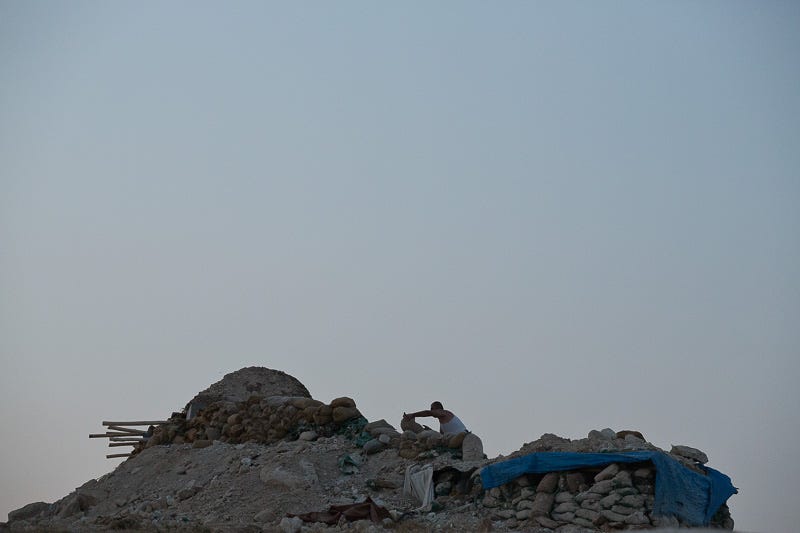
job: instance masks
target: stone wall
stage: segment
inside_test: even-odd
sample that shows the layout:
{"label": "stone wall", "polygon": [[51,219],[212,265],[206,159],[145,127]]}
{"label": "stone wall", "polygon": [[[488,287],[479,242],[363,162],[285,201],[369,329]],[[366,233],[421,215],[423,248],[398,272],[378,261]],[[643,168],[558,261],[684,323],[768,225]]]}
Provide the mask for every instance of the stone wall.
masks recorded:
{"label": "stone wall", "polygon": [[199,447],[210,444],[216,440],[228,443],[241,443],[250,442],[267,444],[276,442],[285,438],[297,439],[302,433],[312,431],[320,435],[328,436],[340,430],[354,420],[363,419],[353,399],[344,397],[338,398],[327,404],[309,397],[293,396],[273,396],[265,397],[253,395],[245,401],[239,402],[221,401],[213,403],[200,410],[196,416],[189,420],[183,414],[174,414],[167,423],[153,428],[152,435],[142,447],[169,444],[195,443]]}

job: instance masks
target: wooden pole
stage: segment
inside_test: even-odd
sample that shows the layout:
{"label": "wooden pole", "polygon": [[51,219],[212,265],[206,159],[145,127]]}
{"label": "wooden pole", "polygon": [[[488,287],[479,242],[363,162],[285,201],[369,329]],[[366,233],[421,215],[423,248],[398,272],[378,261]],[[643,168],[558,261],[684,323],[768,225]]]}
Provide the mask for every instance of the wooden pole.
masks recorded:
{"label": "wooden pole", "polygon": [[132,436],[128,437],[109,437],[110,442],[111,441],[120,442],[141,442],[145,439],[143,439],[137,436]]}
{"label": "wooden pole", "polygon": [[112,454],[106,455],[106,458],[112,458],[129,457],[133,454],[130,453],[122,453],[118,454]]}
{"label": "wooden pole", "polygon": [[108,430],[118,431],[123,432],[125,432],[136,435],[145,435],[146,431],[139,430],[127,428],[119,426],[113,425],[115,426],[108,426]]}
{"label": "wooden pole", "polygon": [[106,432],[108,433],[94,434],[89,434],[89,438],[98,438],[119,437],[139,437],[140,435],[132,433],[122,432]]}
{"label": "wooden pole", "polygon": [[168,423],[168,421],[139,421],[121,422],[107,421],[103,421],[102,424],[104,426],[142,426],[159,425]]}
{"label": "wooden pole", "polygon": [[107,445],[110,447],[132,446],[137,446],[140,441],[136,442],[111,442]]}

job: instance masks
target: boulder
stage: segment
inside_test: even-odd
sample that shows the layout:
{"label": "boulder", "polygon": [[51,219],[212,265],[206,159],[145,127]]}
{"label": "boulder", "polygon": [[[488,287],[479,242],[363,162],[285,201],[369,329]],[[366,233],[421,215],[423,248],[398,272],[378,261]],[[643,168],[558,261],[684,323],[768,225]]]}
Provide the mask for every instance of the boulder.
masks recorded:
{"label": "boulder", "polygon": [[384,419],[381,420],[370,422],[364,426],[363,430],[369,433],[373,436],[377,437],[381,432],[374,433],[375,430],[384,429],[384,430],[389,429],[395,431],[395,428]]}
{"label": "boulder", "polygon": [[30,519],[35,517],[41,514],[50,508],[50,504],[43,502],[34,502],[8,513],[8,522],[11,522]]}
{"label": "boulder", "polygon": [[638,431],[632,430],[623,430],[616,433],[615,437],[618,439],[625,439],[629,436],[632,436],[638,439],[638,440],[645,441],[645,439],[642,434]]}
{"label": "boulder", "polygon": [[708,462],[708,458],[705,453],[698,449],[687,446],[679,445],[673,445],[670,451],[670,454],[686,458],[701,464],[705,464]]}
{"label": "boulder", "polygon": [[464,438],[462,445],[462,460],[467,461],[479,461],[484,458],[483,445],[481,439],[473,433],[468,433]]}

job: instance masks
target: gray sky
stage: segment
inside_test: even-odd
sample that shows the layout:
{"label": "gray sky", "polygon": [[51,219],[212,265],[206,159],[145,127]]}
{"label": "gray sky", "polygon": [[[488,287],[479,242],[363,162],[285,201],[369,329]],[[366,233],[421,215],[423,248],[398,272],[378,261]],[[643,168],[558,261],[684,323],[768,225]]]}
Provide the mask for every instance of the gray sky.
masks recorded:
{"label": "gray sky", "polygon": [[352,395],[366,417],[399,423],[401,414],[441,399],[483,438],[488,454],[508,453],[548,432],[575,439],[602,427],[639,430],[656,445],[687,444],[708,452],[712,466],[730,475],[741,493],[729,501],[739,530],[781,532],[796,529],[799,349],[800,195],[800,4],[793,2],[625,2],[211,3],[30,2],[0,0],[0,411],[4,435],[0,461],[0,516],[31,501],[52,501],[114,467],[103,442],[86,439],[106,418],[164,418],[225,373],[253,364],[282,370],[299,378],[319,400]]}

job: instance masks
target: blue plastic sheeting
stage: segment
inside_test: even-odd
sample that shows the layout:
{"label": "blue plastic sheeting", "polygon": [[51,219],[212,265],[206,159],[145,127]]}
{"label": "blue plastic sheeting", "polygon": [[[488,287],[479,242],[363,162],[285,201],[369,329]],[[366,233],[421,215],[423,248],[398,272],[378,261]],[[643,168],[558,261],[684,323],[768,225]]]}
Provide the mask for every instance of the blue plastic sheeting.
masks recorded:
{"label": "blue plastic sheeting", "polygon": [[636,452],[603,453],[541,452],[489,465],[481,469],[482,486],[487,489],[502,485],[524,474],[563,471],[602,466],[613,463],[629,463],[651,461],[656,468],[655,491],[653,514],[663,516],[675,516],[692,526],[708,525],[714,514],[729,497],[737,492],[729,477],[711,468],[704,467],[707,475],[700,474],[686,467],[665,453],[653,451],[634,451]]}

